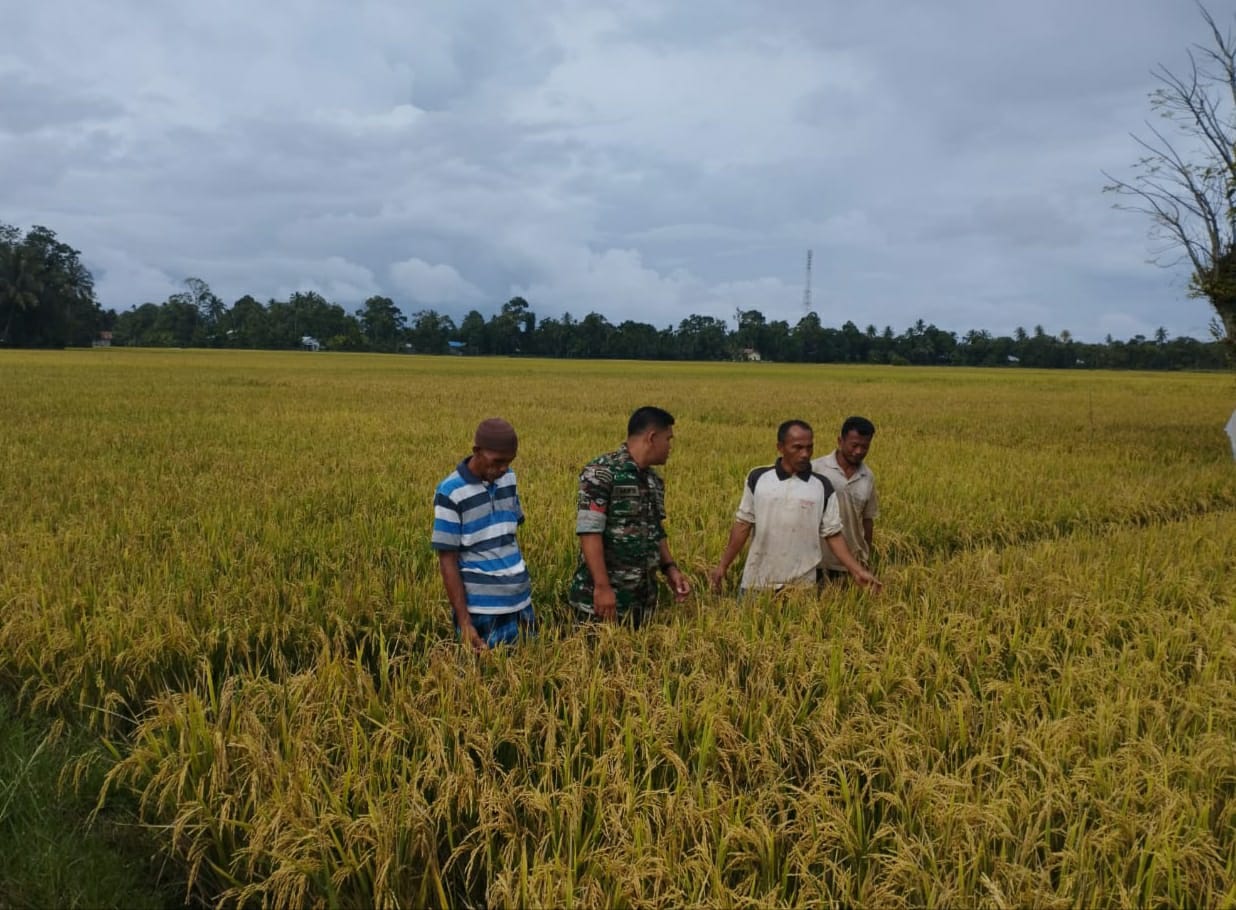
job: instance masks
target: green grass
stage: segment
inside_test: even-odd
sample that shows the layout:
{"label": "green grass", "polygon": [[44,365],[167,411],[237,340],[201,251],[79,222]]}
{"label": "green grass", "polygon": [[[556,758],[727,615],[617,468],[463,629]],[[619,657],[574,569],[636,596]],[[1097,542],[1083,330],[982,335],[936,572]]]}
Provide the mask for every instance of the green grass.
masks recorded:
{"label": "green grass", "polygon": [[102,764],[75,783],[71,772],[78,763],[92,755],[102,759],[100,744],[85,734],[48,740],[46,726],[15,713],[7,702],[0,705],[0,909],[15,910],[50,908],[151,908],[182,906],[186,897],[181,874],[159,857],[156,840],[137,823],[134,804],[119,800],[103,813],[92,815],[102,776]]}

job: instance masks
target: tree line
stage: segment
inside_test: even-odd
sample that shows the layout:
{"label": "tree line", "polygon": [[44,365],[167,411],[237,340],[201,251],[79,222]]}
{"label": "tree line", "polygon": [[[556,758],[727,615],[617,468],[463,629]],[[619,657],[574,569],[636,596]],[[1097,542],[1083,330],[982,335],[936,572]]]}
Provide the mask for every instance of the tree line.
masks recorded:
{"label": "tree line", "polygon": [[25,233],[0,223],[0,347],[88,346],[107,333],[112,344],[124,346],[271,349],[323,348],[327,350],[433,354],[520,355],[566,358],[673,360],[725,360],[756,359],[786,362],[922,365],[1014,366],[1047,368],[1218,369],[1225,365],[1224,345],[1182,337],[1170,338],[1162,328],[1152,336],[1083,344],[1066,331],[1051,335],[1039,326],[1004,336],[977,329],[960,335],[919,320],[902,331],[847,321],[839,327],[825,326],[814,311],[794,322],[767,319],[758,309],[738,310],[732,323],[712,316],[690,315],[675,326],[659,327],[630,319],[615,324],[600,313],[538,318],[527,300],[514,296],[488,317],[473,309],[460,322],[431,308],[407,316],[390,297],[372,296],[352,314],[312,290],[262,302],[247,294],[228,307],[202,279],[190,278],[162,303],[146,303],[118,314],[98,306],[90,272],[80,262],[79,253],[40,225]]}

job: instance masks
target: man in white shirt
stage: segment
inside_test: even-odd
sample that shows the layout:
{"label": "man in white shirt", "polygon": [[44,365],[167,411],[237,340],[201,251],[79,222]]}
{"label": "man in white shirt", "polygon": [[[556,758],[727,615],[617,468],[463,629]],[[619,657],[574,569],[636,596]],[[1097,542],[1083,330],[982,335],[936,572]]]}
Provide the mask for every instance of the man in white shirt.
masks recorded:
{"label": "man in white shirt", "polygon": [[[812,470],[829,480],[838,495],[843,532],[849,550],[863,567],[870,567],[874,524],[880,510],[874,476],[864,461],[875,432],[875,425],[865,417],[851,416],[843,422],[834,452],[813,461]],[[827,543],[822,541],[822,567],[829,578],[838,579],[852,573],[842,562],[836,559]]]}
{"label": "man in white shirt", "polygon": [[837,499],[829,482],[811,469],[813,430],[804,420],[787,420],[777,430],[778,459],[773,465],[757,468],[748,474],[729,539],[718,565],[710,573],[711,588],[719,593],[729,566],[752,538],[740,585],[741,591],[815,587],[821,556],[821,538],[836,560],[861,584],[878,590],[881,583],[852,556],[845,542]]}

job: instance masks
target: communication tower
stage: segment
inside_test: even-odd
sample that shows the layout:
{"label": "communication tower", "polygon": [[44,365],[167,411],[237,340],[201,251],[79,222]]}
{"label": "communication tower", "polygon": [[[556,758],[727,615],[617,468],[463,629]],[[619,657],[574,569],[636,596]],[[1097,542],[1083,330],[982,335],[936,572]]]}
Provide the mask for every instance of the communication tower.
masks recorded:
{"label": "communication tower", "polygon": [[806,255],[805,282],[803,296],[803,307],[804,315],[812,313],[811,287],[812,277],[812,263],[813,253],[811,249],[808,249]]}

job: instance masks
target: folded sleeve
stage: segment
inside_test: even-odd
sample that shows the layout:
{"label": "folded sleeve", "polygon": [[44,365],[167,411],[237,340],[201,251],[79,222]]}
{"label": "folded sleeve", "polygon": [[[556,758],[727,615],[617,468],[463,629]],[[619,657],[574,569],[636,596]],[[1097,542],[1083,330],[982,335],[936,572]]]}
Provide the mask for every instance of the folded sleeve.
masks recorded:
{"label": "folded sleeve", "polygon": [[445,551],[457,551],[461,548],[462,538],[462,526],[461,515],[455,503],[447,496],[440,491],[435,494],[434,505],[434,516],[431,539],[431,545],[434,550]]}
{"label": "folded sleeve", "polygon": [[576,534],[602,533],[607,525],[608,513],[612,490],[612,471],[601,465],[589,464],[580,474],[577,501],[577,517]]}
{"label": "folded sleeve", "polygon": [[838,495],[834,493],[828,499],[822,514],[819,533],[822,538],[834,536],[843,532],[843,524],[840,516],[839,501]]}
{"label": "folded sleeve", "polygon": [[511,471],[513,492],[513,510],[515,514],[517,526],[520,526],[525,522],[526,518],[522,502],[515,484],[513,472]]}
{"label": "folded sleeve", "polygon": [[755,499],[754,494],[749,483],[744,483],[743,490],[739,505],[735,514],[735,518],[739,521],[752,525],[756,524],[755,505]]}
{"label": "folded sleeve", "polygon": [[865,505],[862,518],[866,519],[873,520],[879,516],[879,501],[875,483],[873,479],[871,486],[870,495]]}
{"label": "folded sleeve", "polygon": [[655,473],[650,476],[650,486],[653,495],[656,523],[656,540],[660,541],[668,537],[664,524],[667,517],[665,506],[665,489],[663,480]]}

